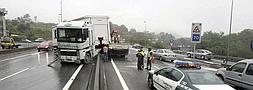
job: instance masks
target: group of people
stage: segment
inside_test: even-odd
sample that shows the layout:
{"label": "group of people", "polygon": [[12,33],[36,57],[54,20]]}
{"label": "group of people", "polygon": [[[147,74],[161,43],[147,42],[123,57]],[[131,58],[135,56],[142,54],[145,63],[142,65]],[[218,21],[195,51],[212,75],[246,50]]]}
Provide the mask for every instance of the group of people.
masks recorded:
{"label": "group of people", "polygon": [[[144,58],[146,55],[142,47],[137,53],[136,56],[138,59],[138,63],[137,64],[138,70],[143,70],[144,68]],[[148,48],[147,57],[147,65],[145,69],[151,70],[152,65],[151,67],[151,65],[154,61],[153,52],[152,54],[151,48]]]}

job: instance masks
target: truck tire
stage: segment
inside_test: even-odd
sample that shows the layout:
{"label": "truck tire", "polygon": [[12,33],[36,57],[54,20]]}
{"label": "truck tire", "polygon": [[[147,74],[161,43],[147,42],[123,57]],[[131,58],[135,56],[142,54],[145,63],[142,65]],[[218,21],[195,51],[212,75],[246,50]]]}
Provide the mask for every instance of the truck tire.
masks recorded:
{"label": "truck tire", "polygon": [[86,53],[85,56],[84,63],[90,63],[91,61],[91,54],[90,53]]}

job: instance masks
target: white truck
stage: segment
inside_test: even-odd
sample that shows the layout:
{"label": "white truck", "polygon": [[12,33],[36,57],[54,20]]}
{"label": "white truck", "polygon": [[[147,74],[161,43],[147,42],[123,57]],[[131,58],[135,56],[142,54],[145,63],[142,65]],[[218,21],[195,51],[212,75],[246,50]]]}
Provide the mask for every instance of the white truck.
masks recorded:
{"label": "white truck", "polygon": [[[55,59],[57,59],[61,61],[62,62],[66,62],[85,63],[90,63],[93,57],[97,55],[100,49],[94,48],[102,44],[109,44],[110,40],[110,35],[109,20],[108,22],[109,17],[105,16],[100,16],[88,15],[83,17],[66,22],[59,23],[52,31],[53,41],[55,49]],[[99,41],[98,37],[99,38],[101,39]]]}

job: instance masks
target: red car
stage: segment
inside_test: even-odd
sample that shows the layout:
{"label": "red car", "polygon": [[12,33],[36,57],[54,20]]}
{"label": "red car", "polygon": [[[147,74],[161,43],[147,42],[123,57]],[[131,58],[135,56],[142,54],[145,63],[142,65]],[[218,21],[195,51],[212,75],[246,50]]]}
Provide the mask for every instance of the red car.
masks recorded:
{"label": "red car", "polygon": [[39,53],[41,50],[45,50],[48,51],[53,49],[53,45],[52,41],[45,41],[43,42],[39,45],[37,47]]}

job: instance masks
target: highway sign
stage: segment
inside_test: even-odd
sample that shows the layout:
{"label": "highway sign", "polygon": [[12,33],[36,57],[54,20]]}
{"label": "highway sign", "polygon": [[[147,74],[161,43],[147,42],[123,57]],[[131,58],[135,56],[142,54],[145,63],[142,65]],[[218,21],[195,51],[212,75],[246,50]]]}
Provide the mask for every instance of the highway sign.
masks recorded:
{"label": "highway sign", "polygon": [[192,23],[191,36],[191,42],[194,43],[200,43],[201,42],[201,38],[202,24],[200,23]]}

